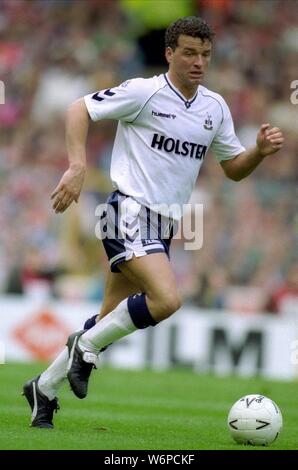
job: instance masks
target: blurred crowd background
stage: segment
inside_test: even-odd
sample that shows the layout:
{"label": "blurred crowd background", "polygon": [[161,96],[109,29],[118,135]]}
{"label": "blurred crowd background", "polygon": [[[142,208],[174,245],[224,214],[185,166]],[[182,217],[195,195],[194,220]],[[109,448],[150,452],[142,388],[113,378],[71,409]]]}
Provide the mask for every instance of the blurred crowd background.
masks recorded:
{"label": "blurred crowd background", "polygon": [[298,2],[294,0],[118,0],[0,0],[0,79],[5,85],[5,104],[0,105],[0,291],[4,294],[47,295],[63,299],[101,300],[107,263],[101,244],[94,234],[96,222],[95,209],[111,189],[109,178],[109,163],[116,123],[109,121],[91,124],[88,141],[88,173],[79,204],[75,204],[62,215],[55,215],[51,207],[50,195],[67,166],[64,132],[65,110],[71,102],[87,93],[116,85],[129,78],[158,74],[166,70],[163,39],[165,27],[180,16],[200,15],[210,22],[216,32],[212,62],[205,85],[224,96],[232,112],[237,133],[244,146],[253,146],[259,125],[266,122],[279,126],[284,131],[286,142],[281,152],[266,159],[252,175],[238,184],[228,180],[213,156],[209,153],[200,174],[191,202],[204,203],[204,247],[197,251],[184,251],[184,241],[174,240],[172,251],[172,261],[186,302],[200,307],[230,309],[244,313],[269,312],[284,314],[298,312],[298,219],[297,215],[298,145],[298,105],[291,103],[291,82],[298,79],[297,57],[298,51]]}

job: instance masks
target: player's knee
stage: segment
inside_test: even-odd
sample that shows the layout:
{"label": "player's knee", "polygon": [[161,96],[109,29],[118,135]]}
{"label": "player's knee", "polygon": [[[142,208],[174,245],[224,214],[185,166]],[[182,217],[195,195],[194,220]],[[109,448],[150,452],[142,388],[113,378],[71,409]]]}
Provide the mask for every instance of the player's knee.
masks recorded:
{"label": "player's knee", "polygon": [[167,318],[177,311],[181,306],[181,299],[178,293],[167,293],[159,302],[159,315],[161,319],[163,319]]}

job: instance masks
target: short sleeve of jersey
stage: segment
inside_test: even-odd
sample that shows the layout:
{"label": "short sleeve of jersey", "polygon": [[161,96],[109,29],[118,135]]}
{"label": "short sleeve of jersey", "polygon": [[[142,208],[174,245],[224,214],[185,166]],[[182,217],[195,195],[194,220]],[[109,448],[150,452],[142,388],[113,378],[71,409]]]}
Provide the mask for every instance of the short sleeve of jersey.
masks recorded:
{"label": "short sleeve of jersey", "polygon": [[84,96],[85,103],[89,114],[93,121],[97,121],[103,119],[111,119],[120,120],[128,122],[132,122],[136,118],[151,95],[154,91],[154,83],[148,79],[137,78],[135,79],[129,80],[116,87],[103,90]]}
{"label": "short sleeve of jersey", "polygon": [[217,160],[220,162],[224,160],[228,160],[233,158],[245,150],[245,148],[241,144],[235,133],[233,121],[230,111],[225,101],[221,98],[220,103],[222,107],[223,117],[221,124],[212,142],[210,149],[215,155]]}

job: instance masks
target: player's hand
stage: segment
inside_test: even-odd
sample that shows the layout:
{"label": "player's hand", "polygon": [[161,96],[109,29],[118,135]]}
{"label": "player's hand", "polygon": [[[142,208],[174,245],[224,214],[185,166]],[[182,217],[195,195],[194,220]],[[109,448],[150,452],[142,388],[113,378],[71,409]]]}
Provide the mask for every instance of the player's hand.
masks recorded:
{"label": "player's hand", "polygon": [[278,127],[270,127],[270,124],[267,123],[262,125],[257,135],[257,146],[260,153],[263,157],[272,154],[276,152],[282,148],[284,142],[284,138],[282,133]]}
{"label": "player's hand", "polygon": [[78,202],[79,197],[82,187],[84,181],[85,171],[86,171],[84,166],[76,165],[70,167],[63,175],[60,181],[55,189],[51,195],[51,199],[54,200],[53,207],[56,213],[61,213],[65,211],[70,205],[73,201]]}

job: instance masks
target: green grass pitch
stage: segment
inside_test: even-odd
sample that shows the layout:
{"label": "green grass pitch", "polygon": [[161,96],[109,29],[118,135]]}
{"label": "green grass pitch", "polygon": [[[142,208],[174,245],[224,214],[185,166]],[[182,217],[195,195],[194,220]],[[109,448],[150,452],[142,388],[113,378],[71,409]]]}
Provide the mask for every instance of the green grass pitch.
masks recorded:
{"label": "green grass pitch", "polygon": [[60,400],[61,410],[55,416],[55,430],[29,428],[30,414],[26,400],[20,394],[24,382],[43,370],[44,366],[40,364],[6,364],[0,366],[1,387],[0,392],[0,449],[63,449],[146,450],[250,450],[267,448],[241,446],[234,443],[229,434],[226,425],[227,414],[232,404],[244,394],[259,393],[270,397],[280,406],[285,424],[282,433],[268,449],[298,449],[297,431],[298,427],[298,382],[279,382],[267,381],[261,378],[245,379],[234,377],[218,377],[207,375],[200,375],[188,370],[173,370],[166,372],[116,370],[104,367],[101,371],[94,371],[91,378],[88,397],[84,400],[77,400],[66,384],[61,391]]}

